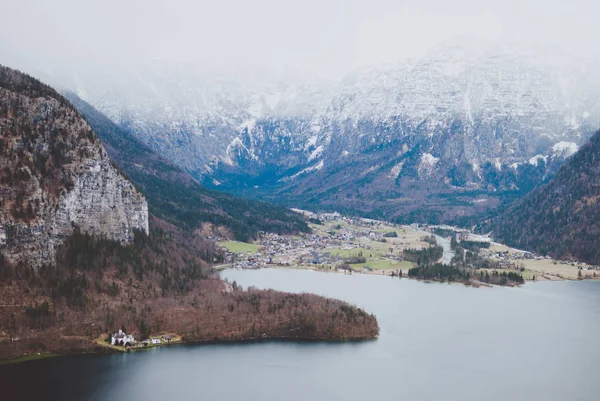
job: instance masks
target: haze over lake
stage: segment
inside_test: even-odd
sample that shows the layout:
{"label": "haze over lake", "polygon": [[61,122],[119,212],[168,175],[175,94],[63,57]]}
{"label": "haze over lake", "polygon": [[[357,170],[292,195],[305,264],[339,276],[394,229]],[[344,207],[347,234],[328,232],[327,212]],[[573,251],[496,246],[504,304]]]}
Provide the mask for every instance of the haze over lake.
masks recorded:
{"label": "haze over lake", "polygon": [[354,303],[377,316],[381,329],[379,340],[355,343],[294,343],[278,342],[177,346],[116,355],[97,355],[54,358],[21,364],[0,366],[0,374],[8,387],[2,399],[121,400],[135,401],[220,399],[225,400],[476,400],[597,400],[600,389],[597,373],[600,362],[600,282],[548,282],[530,283],[518,288],[472,288],[459,285],[431,284],[405,279],[360,275],[329,274],[306,271],[264,269],[224,271],[223,276],[242,285],[296,292],[306,291],[337,298]]}

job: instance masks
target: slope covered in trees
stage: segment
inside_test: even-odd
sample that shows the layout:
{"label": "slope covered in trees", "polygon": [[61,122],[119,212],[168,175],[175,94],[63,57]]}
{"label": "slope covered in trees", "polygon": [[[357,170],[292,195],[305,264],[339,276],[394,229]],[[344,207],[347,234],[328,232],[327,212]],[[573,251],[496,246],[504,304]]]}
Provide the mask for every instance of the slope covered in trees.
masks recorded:
{"label": "slope covered in trees", "polygon": [[[84,230],[71,214],[46,222],[36,233],[36,241],[27,241],[5,230],[4,219],[0,228],[0,359],[46,351],[71,352],[94,349],[98,336],[124,327],[139,336],[143,333],[177,332],[189,341],[240,340],[275,338],[318,340],[373,338],[379,331],[375,317],[347,303],[310,294],[293,294],[242,288],[222,281],[209,265],[223,260],[222,252],[203,235],[202,223],[211,223],[220,230],[228,230],[235,238],[249,238],[259,230],[297,231],[306,227],[303,218],[287,210],[203,190],[185,174],[165,162],[150,150],[116,132],[103,131],[113,157],[140,190],[147,193],[151,210],[146,226],[132,230],[130,242],[111,237],[103,231]],[[52,196],[63,197],[77,181],[79,169],[91,174],[111,172],[127,183],[111,191],[123,195],[132,185],[115,170],[96,135],[69,102],[40,82],[17,71],[0,67],[0,144],[5,158],[0,160],[27,172],[14,176],[10,168],[2,170],[0,182],[0,215],[25,224],[39,220],[41,213],[37,207],[27,208],[27,215],[15,209],[12,194],[17,189],[21,204],[30,205],[41,190],[30,191],[32,178],[44,182],[44,201]],[[32,258],[12,258],[5,238],[26,249],[46,239],[61,225],[67,225],[70,231],[61,231],[53,254],[33,265]],[[75,196],[88,199],[89,219],[93,222],[104,194],[111,188],[100,183],[82,188]],[[38,153],[43,155],[56,146],[58,151],[36,163]],[[80,168],[79,158],[85,156],[91,162]],[[101,169],[95,168],[97,160],[105,161]],[[66,204],[78,206],[73,196]],[[50,118],[59,110],[61,118]],[[42,105],[33,109],[32,103]]]}
{"label": "slope covered in trees", "polygon": [[[439,263],[443,255],[443,247],[436,245],[421,249],[405,249],[402,257],[417,264],[408,270],[408,277],[418,279],[445,282],[456,282],[479,285],[481,283],[509,286],[523,284],[524,280],[521,274],[516,271],[498,271],[498,264],[480,256],[478,247],[474,251],[466,250],[453,236],[452,245],[455,255],[449,264]],[[472,243],[467,241],[468,247]]]}
{"label": "slope covered in trees", "polygon": [[208,223],[215,228],[224,228],[235,240],[246,241],[253,238],[260,231],[283,233],[305,232],[309,230],[303,217],[285,208],[258,201],[244,199],[202,187],[187,173],[136,139],[90,105],[72,93],[65,95],[81,113],[102,141],[110,156],[132,181],[145,195],[149,204],[150,212],[163,219],[184,229],[193,230],[199,228],[204,223]]}
{"label": "slope covered in trees", "polygon": [[491,231],[495,239],[512,246],[552,256],[556,258],[574,258],[595,264],[600,264],[600,173],[600,130],[566,164],[561,167],[554,178],[546,184],[538,188],[521,200],[516,202],[503,213],[495,218],[482,224],[479,228],[482,231]]}
{"label": "slope covered in trees", "polygon": [[0,335],[0,359],[43,351],[62,352],[92,351],[95,347],[94,340],[123,327],[139,339],[143,332],[174,332],[182,335],[185,341],[246,340],[269,338],[315,340],[351,340],[372,338],[378,334],[378,325],[375,317],[354,306],[341,301],[310,294],[293,294],[267,290],[243,289],[235,283],[224,283],[204,260],[221,260],[221,251],[197,237],[190,238],[184,231],[170,228],[155,218],[151,223],[150,236],[138,231],[133,245],[124,246],[116,242],[76,232],[59,250],[57,263],[37,270],[24,265],[13,265],[0,256]]}

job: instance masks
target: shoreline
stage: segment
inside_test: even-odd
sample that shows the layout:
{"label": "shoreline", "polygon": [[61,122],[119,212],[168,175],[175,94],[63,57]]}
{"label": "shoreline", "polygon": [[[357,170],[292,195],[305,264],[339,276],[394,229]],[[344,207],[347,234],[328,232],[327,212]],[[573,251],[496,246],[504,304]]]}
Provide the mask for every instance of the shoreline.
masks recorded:
{"label": "shoreline", "polygon": [[7,365],[18,364],[35,361],[45,359],[63,356],[63,354],[52,352],[46,353],[36,353],[28,354],[14,358],[4,359],[0,359],[0,366]]}
{"label": "shoreline", "polygon": [[142,347],[133,348],[129,351],[114,348],[110,345],[106,346],[98,344],[95,340],[91,340],[95,346],[84,351],[68,350],[55,352],[26,354],[14,358],[0,359],[0,367],[6,365],[22,364],[45,359],[70,356],[87,355],[116,354],[124,354],[132,352],[152,350],[164,347],[179,346],[227,345],[277,342],[286,343],[312,344],[323,343],[331,344],[334,343],[359,343],[378,340],[379,335],[372,337],[343,339],[345,338],[313,338],[297,337],[299,338],[278,336],[272,337],[253,337],[237,339],[188,340],[184,340],[183,336],[181,341],[173,343]]}
{"label": "shoreline", "polygon": [[[291,270],[291,271],[298,270],[310,271],[322,273],[329,273],[349,275],[354,275],[354,274],[405,279],[434,283],[460,284],[477,288],[482,287],[519,287],[526,283],[531,283],[551,281],[568,281],[573,282],[596,281],[600,281],[600,277],[595,277],[587,276],[581,279],[555,276],[550,274],[536,271],[536,281],[525,277],[524,284],[505,286],[476,281],[471,282],[453,281],[429,280],[409,277],[406,271],[402,270],[402,276],[393,276],[390,274],[386,274],[386,270],[381,269],[370,271],[354,271],[350,274],[338,269],[322,269],[309,266],[290,266],[268,265],[264,267],[253,269],[235,268],[229,263],[228,265],[221,265],[214,267],[219,273],[228,269],[237,270],[246,270],[250,271],[266,269]],[[506,269],[496,269],[496,271],[503,271]]]}
{"label": "shoreline", "polygon": [[[90,341],[91,348],[83,349],[79,348],[67,349],[57,351],[25,354],[12,358],[0,359],[0,366],[23,363],[56,357],[93,354],[115,354],[149,350],[169,346],[192,345],[247,344],[269,342],[314,343],[349,343],[371,341],[377,340],[379,336],[359,338],[311,338],[301,337],[263,336],[243,338],[219,339],[189,339],[174,333],[167,333],[178,336],[177,342],[131,348],[129,352],[123,347],[114,346],[107,343],[105,344],[103,338],[108,334],[104,333],[97,338]],[[524,284],[505,286],[495,285],[476,281],[472,282],[429,280],[414,278],[403,275],[401,279],[409,279],[425,283],[450,284],[458,284],[467,287],[479,288],[508,287],[519,287],[527,283],[554,281],[570,281],[574,282],[599,281],[598,278],[574,279],[552,276],[552,279],[534,280],[526,280]],[[336,269],[319,269],[308,266],[270,266],[260,269],[299,270],[312,271],[324,273],[348,274]],[[385,275],[385,270],[371,272],[365,271],[353,272],[352,274],[397,278],[398,276]],[[215,269],[221,271],[233,268],[229,265]],[[261,270],[259,269],[234,269],[237,270]]]}
{"label": "shoreline", "polygon": [[[62,350],[46,352],[36,352],[5,359],[0,358],[0,365],[24,363],[54,357],[93,354],[108,354],[125,353],[132,351],[141,351],[168,346],[183,345],[244,344],[263,342],[282,342],[315,343],[321,342],[330,343],[360,342],[377,340],[379,336],[359,338],[320,338],[265,336],[243,338],[194,340],[185,338],[177,334],[178,341],[170,343],[131,348],[128,352],[124,347],[115,346],[105,343],[103,338],[108,334],[104,333],[99,337],[90,341],[90,348],[67,348]],[[447,281],[413,278],[404,273],[402,277],[386,274],[386,270],[362,271],[355,271],[349,274],[337,269],[321,269],[310,266],[281,266],[273,265],[258,269],[235,269],[236,270],[256,270],[267,269],[312,271],[322,273],[329,273],[354,275],[363,275],[407,279],[433,284],[456,284],[474,288],[513,287],[519,287],[528,283],[554,281],[568,281],[572,282],[595,281],[600,281],[600,278],[574,279],[549,275],[550,279],[541,274],[537,277],[545,277],[537,280],[526,279],[524,284],[503,286],[480,282]],[[229,269],[234,269],[231,265],[220,265],[213,268],[220,272]]]}

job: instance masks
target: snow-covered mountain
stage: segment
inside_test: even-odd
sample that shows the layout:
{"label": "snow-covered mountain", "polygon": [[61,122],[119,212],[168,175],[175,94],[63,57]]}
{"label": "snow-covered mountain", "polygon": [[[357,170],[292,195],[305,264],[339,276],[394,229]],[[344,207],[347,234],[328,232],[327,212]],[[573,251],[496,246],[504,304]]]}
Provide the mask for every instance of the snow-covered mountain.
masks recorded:
{"label": "snow-covered mountain", "polygon": [[355,71],[338,83],[304,78],[272,79],[250,71],[247,77],[233,79],[181,65],[155,64],[98,77],[74,76],[70,86],[84,99],[207,184],[276,200],[287,199],[294,203],[353,209],[390,218],[397,216],[446,220],[497,204],[491,195],[508,190],[527,190],[550,176],[600,125],[600,72],[589,62],[557,53],[556,49],[516,50],[496,44],[449,42],[432,49],[421,60]]}
{"label": "snow-covered mountain", "polygon": [[242,77],[225,72],[200,70],[194,65],[157,61],[147,64],[108,71],[80,72],[59,80],[61,86],[76,93],[80,97],[89,102],[118,124],[131,130],[134,134],[190,171],[205,172],[206,164],[215,159],[229,160],[228,151],[235,148],[239,134],[246,128],[252,128],[256,122],[268,116],[304,117],[316,115],[326,107],[331,98],[330,90],[335,83],[302,78],[284,79],[271,79],[257,71],[246,71]]}

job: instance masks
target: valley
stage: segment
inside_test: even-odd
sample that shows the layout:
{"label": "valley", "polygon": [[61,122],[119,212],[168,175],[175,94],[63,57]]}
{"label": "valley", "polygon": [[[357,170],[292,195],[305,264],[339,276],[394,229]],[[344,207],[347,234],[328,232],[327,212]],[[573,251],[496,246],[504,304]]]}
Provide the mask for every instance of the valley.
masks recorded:
{"label": "valley", "polygon": [[[352,208],[330,213],[287,208],[207,189],[191,174],[71,93],[68,100],[47,85],[15,70],[0,66],[0,146],[2,154],[2,201],[0,238],[0,359],[47,353],[109,352],[114,350],[95,341],[104,334],[122,328],[139,333],[177,333],[183,342],[244,341],[267,339],[306,340],[366,340],[380,336],[376,316],[343,301],[306,294],[295,294],[249,288],[221,280],[217,270],[243,270],[273,267],[417,279],[429,282],[454,282],[472,286],[519,286],[528,280],[594,279],[598,267],[575,262],[564,262],[497,244],[486,236],[475,235],[463,228],[430,224],[431,220],[417,213],[410,218],[419,223],[401,224],[398,217],[372,203],[377,218],[353,217]],[[397,181],[399,189],[411,189],[399,198],[377,195],[380,199],[410,211],[410,204],[433,202],[443,211],[448,203],[482,205],[493,201],[484,191],[469,192],[476,200],[461,199],[458,189],[448,192],[429,179],[438,158],[418,147],[413,151],[402,145],[403,165],[393,170],[409,172],[409,181],[425,183],[425,192],[404,180]],[[590,172],[594,170],[597,135],[558,170],[561,181],[583,157]],[[361,165],[358,157],[342,175],[330,175],[337,188],[345,186]],[[543,161],[555,159],[541,157],[523,167],[547,174]],[[374,199],[371,192],[356,192],[357,208],[365,199]],[[378,183],[373,169],[361,179],[365,183]],[[381,148],[377,155],[386,159],[393,148]],[[579,207],[594,206],[596,202],[585,200]],[[319,202],[312,210],[329,208]],[[424,202],[415,202],[418,193]]]}
{"label": "valley", "polygon": [[295,235],[280,235],[273,233],[260,233],[258,239],[252,243],[226,241],[218,243],[226,252],[223,264],[214,267],[219,270],[228,268],[243,269],[278,268],[303,269],[332,272],[408,277],[410,269],[418,265],[404,251],[427,249],[437,245],[443,248],[442,257],[432,262],[442,262],[449,265],[456,263],[452,237],[456,238],[466,246],[471,246],[470,252],[477,255],[479,259],[472,257],[464,268],[471,270],[476,277],[468,283],[478,285],[477,275],[482,273],[511,272],[522,275],[523,279],[531,281],[591,279],[600,278],[600,269],[596,266],[574,261],[559,261],[546,256],[516,249],[494,242],[489,237],[473,234],[464,229],[449,226],[399,225],[376,220],[360,218],[349,218],[337,213],[314,213],[300,210],[308,218],[312,232]]}
{"label": "valley", "polygon": [[134,1],[6,0],[7,14],[0,24],[0,236],[0,401],[199,401],[397,401],[597,401],[600,390],[600,205],[600,52],[596,41],[600,0],[555,1],[329,0]]}
{"label": "valley", "polygon": [[491,42],[465,43],[450,40],[434,47],[412,62],[355,69],[338,81],[326,81],[304,76],[281,80],[257,73],[248,83],[236,77],[207,72],[200,66],[164,61],[137,66],[127,71],[109,71],[105,77],[111,85],[100,85],[94,77],[74,72],[64,86],[106,115],[121,131],[143,143],[194,177],[208,188],[289,207],[351,214],[403,224],[420,223],[470,226],[480,222],[551,178],[565,161],[583,145],[600,125],[599,80],[592,60],[549,54],[546,48],[519,49]]}

